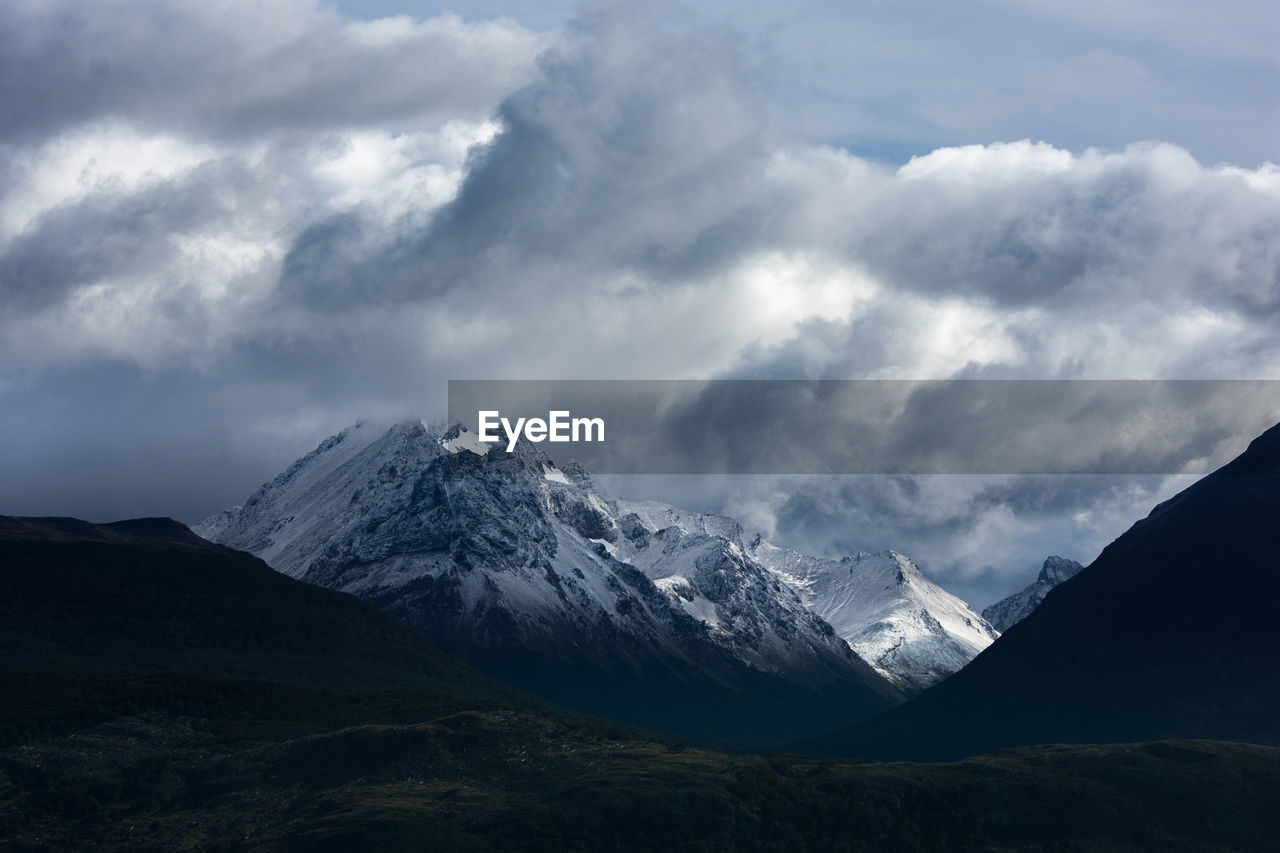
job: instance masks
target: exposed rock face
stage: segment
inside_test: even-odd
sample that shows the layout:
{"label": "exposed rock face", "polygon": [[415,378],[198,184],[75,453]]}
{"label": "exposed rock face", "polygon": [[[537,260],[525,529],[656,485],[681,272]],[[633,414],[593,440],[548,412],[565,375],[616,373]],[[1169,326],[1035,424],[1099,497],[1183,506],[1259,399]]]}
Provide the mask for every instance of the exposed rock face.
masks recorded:
{"label": "exposed rock face", "polygon": [[996,630],[1002,633],[1027,616],[1042,602],[1050,590],[1081,571],[1082,565],[1076,561],[1056,556],[1049,556],[1045,560],[1036,581],[1024,589],[984,609],[982,615]]}
{"label": "exposed rock face", "polygon": [[[438,436],[414,420],[383,430],[359,424],[326,441],[249,499],[238,513],[221,514],[199,529],[225,544],[252,551],[286,574],[319,585],[360,595],[423,631],[442,647],[487,671],[566,704],[669,730],[743,740],[792,737],[796,731],[877,712],[901,700],[901,693],[860,659],[794,591],[743,547],[741,525],[724,518],[690,531],[609,498],[574,464],[558,470],[541,452],[521,446],[513,454],[479,445],[457,428]],[[664,714],[685,719],[679,726],[664,725]]]}

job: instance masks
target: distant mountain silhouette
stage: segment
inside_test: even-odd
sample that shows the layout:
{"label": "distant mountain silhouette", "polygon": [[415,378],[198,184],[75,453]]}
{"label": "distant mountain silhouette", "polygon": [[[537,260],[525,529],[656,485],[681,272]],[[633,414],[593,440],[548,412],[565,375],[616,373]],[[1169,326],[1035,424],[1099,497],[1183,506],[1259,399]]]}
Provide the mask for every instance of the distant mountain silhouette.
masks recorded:
{"label": "distant mountain silhouette", "polygon": [[110,672],[175,672],[267,680],[330,688],[401,688],[509,700],[520,695],[452,659],[392,617],[353,596],[308,585],[279,574],[252,555],[205,541],[173,519],[153,517],[98,525],[72,518],[0,518],[0,667],[33,670],[92,670]]}
{"label": "distant mountain silhouette", "polygon": [[870,721],[803,745],[808,751],[873,758],[944,760],[1005,747],[1054,742],[1120,742],[1167,738],[1280,739],[1280,428],[1279,424],[1253,441],[1243,455],[1159,506],[1109,546],[1089,567],[1051,591],[1035,611],[1018,623],[963,670],[917,698]]}

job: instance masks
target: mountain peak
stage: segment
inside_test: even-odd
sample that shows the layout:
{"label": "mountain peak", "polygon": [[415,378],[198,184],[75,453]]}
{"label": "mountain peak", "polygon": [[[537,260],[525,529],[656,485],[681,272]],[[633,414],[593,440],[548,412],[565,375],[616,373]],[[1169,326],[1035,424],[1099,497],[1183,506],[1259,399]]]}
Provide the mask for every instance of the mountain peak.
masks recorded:
{"label": "mountain peak", "polygon": [[[777,577],[743,550],[741,525],[732,519],[700,515],[657,504],[625,504],[595,489],[582,466],[570,461],[559,467],[534,443],[490,445],[457,423],[441,432],[407,421],[377,436],[349,429],[302,459],[219,524],[218,541],[256,553],[285,575],[357,595],[394,614],[485,671],[585,710],[671,731],[744,739],[780,738],[783,731],[813,730],[853,714],[878,712],[902,698],[901,692],[872,669]],[[764,721],[739,698],[746,690],[787,697]],[[707,713],[712,708],[734,708],[728,717]]]}
{"label": "mountain peak", "polygon": [[834,560],[811,557],[761,541],[754,544],[751,552],[798,591],[803,601],[823,617],[852,648],[890,681],[909,691],[922,690],[957,671],[993,641],[998,633],[963,601],[930,581],[910,558],[892,549],[875,552],[864,552]]}
{"label": "mountain peak", "polygon": [[1083,567],[1079,562],[1058,556],[1048,556],[1044,562],[1037,579],[1039,582],[1048,583],[1055,586],[1070,578],[1080,571]]}
{"label": "mountain peak", "polygon": [[1003,633],[1030,614],[1044,599],[1051,590],[1080,572],[1084,568],[1079,562],[1058,556],[1049,556],[1044,561],[1036,580],[1022,590],[984,609],[982,615],[998,630]]}
{"label": "mountain peak", "polygon": [[451,453],[469,452],[484,457],[494,445],[481,442],[477,434],[471,432],[461,423],[455,422],[439,437],[438,441],[441,447]]}

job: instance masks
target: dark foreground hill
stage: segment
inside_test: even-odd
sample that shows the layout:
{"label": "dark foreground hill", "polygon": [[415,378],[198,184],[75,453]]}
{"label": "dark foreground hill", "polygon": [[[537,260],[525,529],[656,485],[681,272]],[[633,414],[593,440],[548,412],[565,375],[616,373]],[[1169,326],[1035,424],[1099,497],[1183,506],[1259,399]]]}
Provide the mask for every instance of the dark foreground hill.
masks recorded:
{"label": "dark foreground hill", "polygon": [[314,851],[504,850],[553,851],[831,851],[1263,851],[1280,838],[1280,747],[1209,742],[1020,749],[949,764],[863,764],[851,761],[733,755],[690,749],[521,710],[435,710],[409,722],[413,708],[385,703],[368,694],[315,691],[225,693],[217,681],[148,685],[152,676],[93,676],[125,681],[138,701],[132,712],[57,736],[37,737],[0,750],[0,851],[79,849],[146,851],[209,850]]}
{"label": "dark foreground hill", "polygon": [[210,545],[165,520],[96,526],[68,520],[4,519],[0,521],[0,653],[0,851],[127,850],[397,851],[402,850],[909,850],[1235,851],[1272,849],[1280,831],[1280,746],[1203,742],[1021,749],[947,765],[877,764],[803,757],[730,755],[700,750],[493,701],[508,696],[373,609],[344,595],[291,582],[247,555]]}
{"label": "dark foreground hill", "polygon": [[1280,602],[1280,424],[1253,441],[1243,455],[1156,508],[1103,551],[1094,563],[1050,592],[1041,605],[960,672],[928,692],[874,720],[806,745],[818,753],[876,758],[946,760],[1002,747],[1044,743],[1122,742],[1171,738],[1280,739],[1280,633],[1277,629],[1277,607]]}
{"label": "dark foreground hill", "polygon": [[401,688],[505,701],[517,701],[521,696],[452,659],[393,618],[357,598],[295,581],[278,573],[252,555],[209,543],[171,519],[141,519],[99,525],[68,518],[19,518],[0,516],[0,667],[33,670],[90,670],[128,672],[176,672],[258,679],[332,688]]}

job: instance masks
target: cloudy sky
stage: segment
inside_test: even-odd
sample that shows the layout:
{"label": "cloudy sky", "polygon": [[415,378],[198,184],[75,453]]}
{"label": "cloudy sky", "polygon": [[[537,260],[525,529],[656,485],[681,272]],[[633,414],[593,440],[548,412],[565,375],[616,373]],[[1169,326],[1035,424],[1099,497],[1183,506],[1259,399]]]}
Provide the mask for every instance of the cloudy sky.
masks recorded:
{"label": "cloudy sky", "polygon": [[[1280,378],[1280,15],[1272,2],[923,2],[624,4],[266,0],[10,0],[0,5],[0,512],[111,518],[159,513],[190,521],[243,498],[292,459],[357,417],[442,416],[448,378]],[[994,478],[643,481],[622,487],[740,513],[785,542],[828,552],[893,545],[977,603],[1026,581],[1046,552],[1086,559],[1181,481],[1164,478]]]}

